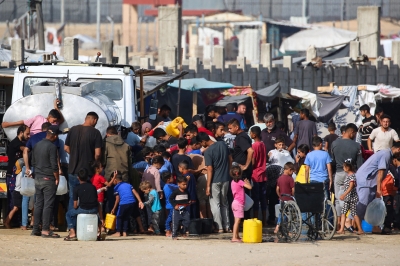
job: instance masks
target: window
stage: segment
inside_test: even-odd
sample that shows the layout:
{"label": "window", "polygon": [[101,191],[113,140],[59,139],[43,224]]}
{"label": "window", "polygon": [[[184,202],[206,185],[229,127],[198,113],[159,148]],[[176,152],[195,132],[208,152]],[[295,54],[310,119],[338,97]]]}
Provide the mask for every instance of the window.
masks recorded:
{"label": "window", "polygon": [[45,77],[28,77],[24,79],[23,92],[23,96],[25,97],[31,95],[31,86],[35,84],[47,81],[52,82],[57,82],[58,80],[57,78]]}

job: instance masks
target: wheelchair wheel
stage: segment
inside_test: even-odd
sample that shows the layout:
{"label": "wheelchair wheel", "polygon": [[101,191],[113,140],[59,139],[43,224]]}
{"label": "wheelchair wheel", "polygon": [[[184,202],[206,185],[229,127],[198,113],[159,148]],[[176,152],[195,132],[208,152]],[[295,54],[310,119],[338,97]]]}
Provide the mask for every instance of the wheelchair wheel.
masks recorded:
{"label": "wheelchair wheel", "polygon": [[320,235],[322,239],[327,240],[331,240],[334,235],[336,231],[337,225],[337,215],[336,210],[332,202],[328,200],[327,200],[325,206],[326,204],[325,214],[322,216],[321,214],[320,227]]}
{"label": "wheelchair wheel", "polygon": [[300,210],[297,204],[293,201],[286,201],[282,211],[283,219],[280,224],[280,229],[277,235],[280,240],[291,241],[297,241],[300,236],[302,227],[302,218]]}

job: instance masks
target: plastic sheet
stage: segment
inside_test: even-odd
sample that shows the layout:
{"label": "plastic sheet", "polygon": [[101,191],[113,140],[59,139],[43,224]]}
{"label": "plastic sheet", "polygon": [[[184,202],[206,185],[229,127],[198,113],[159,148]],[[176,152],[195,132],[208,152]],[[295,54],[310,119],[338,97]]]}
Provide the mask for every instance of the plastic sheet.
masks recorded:
{"label": "plastic sheet", "polygon": [[[21,195],[30,197],[34,195],[35,193],[35,183],[34,179],[31,178],[26,176],[23,176],[21,179],[21,188],[20,193]],[[22,171],[20,174],[22,175]]]}
{"label": "plastic sheet", "polygon": [[373,226],[379,226],[383,224],[385,219],[386,213],[386,208],[382,198],[377,198],[372,201],[372,202],[368,204],[365,215],[365,221],[369,224]]}

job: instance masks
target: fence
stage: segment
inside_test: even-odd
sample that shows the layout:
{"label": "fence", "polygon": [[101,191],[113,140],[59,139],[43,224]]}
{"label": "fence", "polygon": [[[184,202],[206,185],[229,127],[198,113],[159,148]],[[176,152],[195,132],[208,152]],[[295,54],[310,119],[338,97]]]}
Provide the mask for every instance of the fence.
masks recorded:
{"label": "fence", "polygon": [[[369,5],[381,6],[381,16],[398,20],[400,19],[400,0],[306,0],[307,6],[307,14],[310,18],[310,22],[340,20],[342,15],[344,20],[351,19],[355,19],[357,15],[357,7]],[[245,15],[261,16],[268,18],[279,20],[289,20],[291,16],[302,16],[302,0],[215,0],[214,8],[220,8],[223,6],[227,10],[242,10]],[[65,21],[71,23],[96,23],[96,14],[97,0],[65,0]],[[27,0],[6,0],[0,4],[0,22],[9,21],[19,17],[28,10],[27,4]],[[101,22],[107,22],[106,16],[111,16],[117,24],[122,22],[122,0],[101,0]],[[45,22],[55,23],[60,22],[60,6],[61,0],[45,0],[43,3],[43,13]],[[204,9],[205,5],[202,1],[184,0],[183,6],[192,9]],[[139,16],[144,16],[144,10],[153,7],[142,5],[139,8]]]}

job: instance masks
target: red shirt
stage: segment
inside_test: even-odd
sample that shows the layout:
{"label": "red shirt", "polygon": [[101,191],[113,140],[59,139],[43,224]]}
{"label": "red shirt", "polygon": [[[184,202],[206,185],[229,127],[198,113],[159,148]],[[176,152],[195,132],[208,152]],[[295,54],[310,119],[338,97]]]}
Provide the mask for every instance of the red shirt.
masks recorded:
{"label": "red shirt", "polygon": [[[295,185],[293,177],[284,174],[280,176],[277,181],[277,186],[279,186],[279,190],[281,195],[284,194],[288,194],[293,196],[292,193],[292,189],[294,186]],[[283,197],[281,198],[279,194],[279,197],[280,199],[285,201],[289,200],[293,200],[291,198],[287,197]]]}
{"label": "red shirt", "polygon": [[[92,177],[91,181],[92,183],[96,188],[96,190],[100,189],[100,188],[104,187],[104,182],[105,184],[106,180],[103,176],[96,174]],[[98,202],[100,202],[100,203],[104,202],[104,191],[102,191],[102,192],[98,194]]]}
{"label": "red shirt", "polygon": [[253,155],[254,159],[254,163],[253,167],[252,178],[253,182],[262,182],[267,180],[266,171],[266,151],[265,144],[261,141],[257,142],[252,143],[252,148],[254,151]]}
{"label": "red shirt", "polygon": [[210,131],[204,127],[198,127],[198,131],[199,133],[201,132],[205,133],[210,136],[214,137],[214,134]]}

